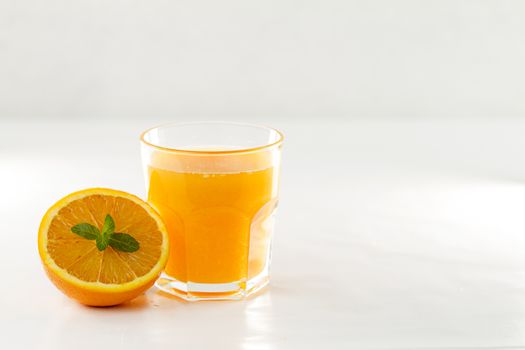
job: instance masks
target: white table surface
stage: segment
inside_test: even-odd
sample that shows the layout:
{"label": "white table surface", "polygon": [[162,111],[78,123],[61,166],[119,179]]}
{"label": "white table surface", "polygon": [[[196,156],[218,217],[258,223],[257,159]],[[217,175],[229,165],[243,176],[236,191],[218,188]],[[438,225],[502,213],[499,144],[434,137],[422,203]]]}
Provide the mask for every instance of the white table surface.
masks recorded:
{"label": "white table surface", "polygon": [[159,121],[0,122],[0,235],[2,251],[0,258],[0,349],[142,349],[160,347],[174,349],[290,349],[349,348],[491,348],[525,347],[525,120],[511,119],[491,120],[409,121],[374,121],[358,120],[350,122],[268,121],[285,132],[281,201],[277,216],[271,286],[258,296],[245,301],[188,303],[162,296],[154,288],[128,304],[111,308],[87,308],[65,297],[45,278],[37,252],[37,228],[44,211],[55,201],[71,191],[94,186],[114,187],[144,196],[144,191],[137,136],[141,130]]}

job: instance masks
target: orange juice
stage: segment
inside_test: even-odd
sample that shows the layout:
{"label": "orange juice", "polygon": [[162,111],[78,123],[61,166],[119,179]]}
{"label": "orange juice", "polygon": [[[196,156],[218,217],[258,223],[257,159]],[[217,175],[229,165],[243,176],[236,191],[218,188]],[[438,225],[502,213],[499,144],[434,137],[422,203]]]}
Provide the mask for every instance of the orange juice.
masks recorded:
{"label": "orange juice", "polygon": [[[265,167],[267,162],[259,156],[249,155],[242,157],[207,157],[193,158],[181,156],[175,161],[159,157],[149,165],[149,187],[148,200],[159,211],[167,226],[170,239],[170,256],[165,271],[168,275],[181,282],[210,283],[221,283],[244,282],[260,274],[267,267],[271,230],[271,218],[276,202],[276,186],[273,166]],[[255,169],[251,171],[236,171],[247,166]]]}
{"label": "orange juice", "polygon": [[156,287],[165,292],[190,301],[203,300],[239,300],[258,291],[269,283],[270,256],[274,217],[278,194],[278,183],[283,135],[275,129],[249,124],[211,121],[206,122],[174,123],[152,128],[141,134],[141,151],[148,194],[148,202],[158,210],[167,227],[170,243],[168,263],[161,277],[156,282]]}

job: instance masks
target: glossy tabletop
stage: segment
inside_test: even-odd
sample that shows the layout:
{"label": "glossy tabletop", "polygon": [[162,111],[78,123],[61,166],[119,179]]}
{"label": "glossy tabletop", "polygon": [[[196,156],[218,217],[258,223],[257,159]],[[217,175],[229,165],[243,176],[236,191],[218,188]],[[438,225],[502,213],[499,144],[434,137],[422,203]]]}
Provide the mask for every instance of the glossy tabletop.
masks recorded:
{"label": "glossy tabletop", "polygon": [[102,185],[144,195],[138,136],[140,131],[159,122],[133,120],[50,122],[1,122],[0,155],[0,230],[1,248],[0,349],[142,349],[146,348],[199,349],[256,349],[383,348],[387,349],[502,348],[525,346],[525,119],[477,120],[473,118],[443,121],[383,120],[267,121],[285,133],[281,199],[277,216],[271,285],[257,296],[241,302],[209,302],[189,303],[165,296],[153,288],[144,295],[124,305],[111,308],[88,308],[66,298],[46,279],[38,257],[36,240],[39,221],[49,205],[70,191]]}

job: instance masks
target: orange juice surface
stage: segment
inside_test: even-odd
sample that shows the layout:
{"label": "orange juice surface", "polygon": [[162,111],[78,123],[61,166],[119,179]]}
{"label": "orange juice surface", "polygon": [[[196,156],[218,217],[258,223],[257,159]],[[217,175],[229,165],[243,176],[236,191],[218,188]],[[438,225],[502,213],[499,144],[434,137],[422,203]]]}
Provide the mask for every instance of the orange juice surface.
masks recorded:
{"label": "orange juice surface", "polygon": [[[169,166],[163,165],[162,159],[150,166],[149,202],[159,211],[167,226],[170,237],[170,257],[164,272],[182,282],[211,283],[228,283],[245,280],[257,276],[266,267],[271,231],[269,221],[275,205],[274,167],[259,168],[259,170],[232,172],[235,167],[217,169],[212,163],[218,159],[203,157],[192,166],[196,171],[189,170],[187,166]],[[224,167],[225,158],[219,162]]]}

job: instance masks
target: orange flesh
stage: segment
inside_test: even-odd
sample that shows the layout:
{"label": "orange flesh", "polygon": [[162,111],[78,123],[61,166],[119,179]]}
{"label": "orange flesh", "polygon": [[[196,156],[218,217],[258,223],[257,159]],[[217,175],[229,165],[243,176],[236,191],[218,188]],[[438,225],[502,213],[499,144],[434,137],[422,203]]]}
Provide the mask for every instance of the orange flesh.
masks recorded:
{"label": "orange flesh", "polygon": [[[131,281],[150,272],[161,256],[162,234],[158,229],[156,221],[139,205],[126,198],[100,195],[91,195],[72,202],[61,209],[51,222],[47,234],[47,251],[56,264],[70,274],[84,281],[91,282],[100,282],[106,284],[119,284]],[[109,246],[102,252],[97,249],[94,240],[87,240],[71,232],[71,227],[80,223],[89,223],[102,229],[106,214],[110,214],[115,222],[115,232],[129,233],[141,244],[139,250],[132,253],[127,253],[115,250]]]}
{"label": "orange flesh", "polygon": [[[170,255],[165,270],[167,274],[182,282],[213,283],[229,283],[248,279],[257,275],[265,268],[267,258],[272,227],[266,223],[275,208],[274,167],[246,172],[213,172],[213,167],[224,166],[224,161],[206,165],[208,160],[204,157],[199,161],[203,168],[207,168],[208,172],[184,172],[164,169],[150,166],[149,202],[159,211],[166,225],[170,239]],[[168,159],[162,161],[167,164]]]}

